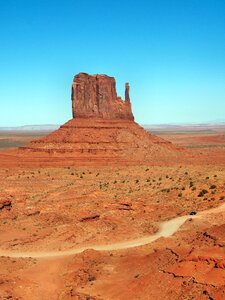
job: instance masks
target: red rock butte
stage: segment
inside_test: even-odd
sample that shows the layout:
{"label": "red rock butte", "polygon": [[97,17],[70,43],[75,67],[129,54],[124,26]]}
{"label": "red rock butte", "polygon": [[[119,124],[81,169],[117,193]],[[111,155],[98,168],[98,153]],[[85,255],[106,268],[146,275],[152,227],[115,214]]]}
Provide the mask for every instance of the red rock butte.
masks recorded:
{"label": "red rock butte", "polygon": [[116,87],[116,83],[114,78],[104,75],[89,75],[85,73],[80,73],[74,77],[72,88],[72,102],[73,118],[92,118],[115,119],[134,120],[131,108],[129,93],[129,85],[130,84],[126,83],[125,97],[125,102],[119,97],[117,96]]}
{"label": "red rock butte", "polygon": [[167,161],[173,159],[177,160],[181,156],[180,149],[169,142],[147,132],[139,125],[134,120],[129,93],[129,84],[125,83],[125,100],[118,96],[116,90],[116,82],[114,78],[106,75],[91,75],[84,73],[80,73],[74,77],[72,88],[72,108],[73,118],[62,126],[57,130],[45,137],[34,141],[27,146],[20,149],[19,151],[32,153],[32,155],[44,155],[69,157],[79,161],[88,161],[115,162],[124,161],[128,162],[137,161]]}

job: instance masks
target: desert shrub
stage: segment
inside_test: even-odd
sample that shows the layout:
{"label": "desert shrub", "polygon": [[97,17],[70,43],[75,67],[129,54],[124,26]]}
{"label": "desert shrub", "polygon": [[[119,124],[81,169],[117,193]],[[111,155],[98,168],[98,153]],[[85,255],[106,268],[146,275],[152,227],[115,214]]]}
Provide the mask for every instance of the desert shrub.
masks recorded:
{"label": "desert shrub", "polygon": [[216,185],[212,185],[211,184],[210,189],[216,189]]}
{"label": "desert shrub", "polygon": [[221,196],[220,199],[220,200],[224,200],[225,198],[225,196]]}
{"label": "desert shrub", "polygon": [[179,192],[178,197],[182,197],[182,193],[180,193]]}
{"label": "desert shrub", "polygon": [[181,191],[182,189],[184,192],[185,188],[186,187],[182,187]]}
{"label": "desert shrub", "polygon": [[194,186],[193,182],[191,180],[189,184],[190,188]]}
{"label": "desert shrub", "polygon": [[93,275],[89,275],[88,280],[91,281],[95,281],[96,279],[97,278]]}
{"label": "desert shrub", "polygon": [[209,192],[205,189],[204,189],[201,191],[205,194],[207,194]]}
{"label": "desert shrub", "polygon": [[205,194],[201,192],[203,191],[199,192],[198,197],[203,197],[204,195]]}
{"label": "desert shrub", "polygon": [[204,189],[200,191],[198,195],[198,197],[203,197],[206,193],[207,195],[208,191]]}

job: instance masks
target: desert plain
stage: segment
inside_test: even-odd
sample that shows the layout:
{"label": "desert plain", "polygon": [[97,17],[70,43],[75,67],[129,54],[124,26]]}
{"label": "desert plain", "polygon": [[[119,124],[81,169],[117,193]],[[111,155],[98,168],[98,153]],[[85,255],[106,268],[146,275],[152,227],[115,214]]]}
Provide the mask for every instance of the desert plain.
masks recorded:
{"label": "desert plain", "polygon": [[[201,161],[198,157],[191,162],[179,164],[169,162],[166,166],[159,163],[151,164],[124,164],[119,166],[114,163],[108,165],[72,163],[62,159],[53,165],[22,160],[15,156],[15,149],[2,149],[0,153],[1,169],[1,184],[0,189],[1,199],[0,222],[1,240],[0,299],[188,299],[225,299],[225,205],[225,148],[224,131],[204,134],[205,144],[201,143],[203,132],[191,133],[185,132],[159,132],[160,137],[165,137],[180,146],[182,140],[186,142],[187,151],[197,152],[201,151]],[[162,222],[182,216],[188,217],[172,236],[159,238],[149,243],[144,241],[141,246],[129,245],[129,241],[133,241],[154,235],[159,229]],[[27,133],[15,133],[9,137],[7,132],[1,132],[2,137],[21,142],[27,139]],[[112,245],[110,250],[92,250],[97,245]],[[213,136],[220,137],[220,146],[212,146]],[[30,132],[28,141],[38,138],[35,132]],[[70,254],[70,250],[81,249],[81,253]],[[117,249],[117,243],[124,243],[121,249]],[[194,147],[196,141],[202,147]],[[194,211],[197,215],[188,215]]]}

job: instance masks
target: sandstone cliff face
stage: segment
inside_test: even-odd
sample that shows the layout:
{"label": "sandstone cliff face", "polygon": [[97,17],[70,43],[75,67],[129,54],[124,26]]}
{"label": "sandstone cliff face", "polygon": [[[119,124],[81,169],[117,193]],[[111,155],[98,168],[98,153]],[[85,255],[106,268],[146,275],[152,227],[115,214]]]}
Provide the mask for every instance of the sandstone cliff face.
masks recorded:
{"label": "sandstone cliff face", "polygon": [[115,79],[106,75],[91,75],[84,73],[80,73],[74,77],[72,88],[72,104],[73,118],[94,118],[113,119],[134,120],[131,108],[129,93],[129,85],[130,84],[126,83],[125,94],[125,102],[119,97],[117,96]]}

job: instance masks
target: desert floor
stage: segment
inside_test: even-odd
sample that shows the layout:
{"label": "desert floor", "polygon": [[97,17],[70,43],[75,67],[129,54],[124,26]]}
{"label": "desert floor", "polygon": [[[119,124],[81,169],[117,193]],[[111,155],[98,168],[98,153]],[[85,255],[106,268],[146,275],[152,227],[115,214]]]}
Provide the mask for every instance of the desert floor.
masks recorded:
{"label": "desert floor", "polygon": [[0,174],[1,178],[0,195],[0,299],[49,299],[105,299],[160,299],[225,299],[225,131],[186,132],[157,132],[160,136],[203,156],[201,162],[197,159],[190,163],[167,165],[126,165],[90,166],[72,165],[66,161],[61,165],[31,164],[16,163],[16,159],[7,148],[23,145],[43,134],[19,133],[0,133]]}

